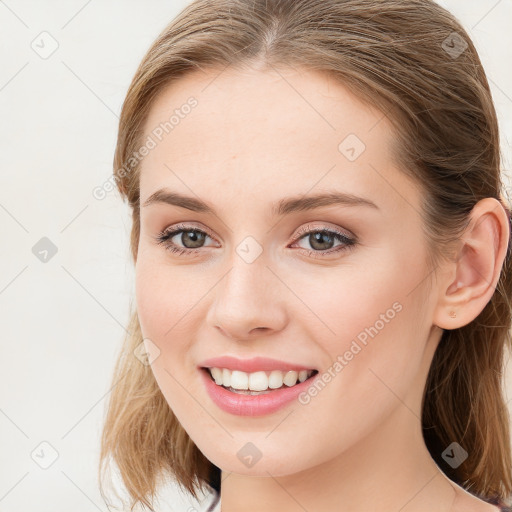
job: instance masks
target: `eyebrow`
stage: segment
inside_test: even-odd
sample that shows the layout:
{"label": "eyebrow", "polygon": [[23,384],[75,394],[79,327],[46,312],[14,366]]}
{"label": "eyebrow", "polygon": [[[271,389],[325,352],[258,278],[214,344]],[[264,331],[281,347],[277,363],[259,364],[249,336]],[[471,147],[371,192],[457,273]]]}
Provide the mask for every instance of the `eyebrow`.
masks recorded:
{"label": "eyebrow", "polygon": [[[334,205],[351,206],[366,206],[379,210],[379,208],[375,203],[368,199],[351,194],[334,191],[328,193],[324,193],[306,196],[297,196],[282,199],[272,205],[271,213],[275,216],[283,216],[291,213],[311,210],[322,207]],[[167,204],[176,206],[196,212],[214,214],[214,208],[207,203],[195,197],[183,195],[163,188],[153,193],[144,203],[143,207],[159,203]]]}

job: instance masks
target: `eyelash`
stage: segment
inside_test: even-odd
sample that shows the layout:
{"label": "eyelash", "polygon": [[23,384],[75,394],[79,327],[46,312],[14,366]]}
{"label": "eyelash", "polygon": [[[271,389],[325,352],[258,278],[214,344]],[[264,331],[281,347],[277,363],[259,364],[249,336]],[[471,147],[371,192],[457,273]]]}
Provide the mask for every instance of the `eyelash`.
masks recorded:
{"label": "eyelash", "polygon": [[[300,248],[310,256],[317,258],[322,258],[332,254],[352,249],[356,245],[357,240],[348,236],[342,232],[332,228],[328,229],[314,228],[308,225],[300,229],[296,236],[294,243],[299,241],[307,235],[321,233],[333,235],[335,239],[344,243],[336,249],[332,249],[327,251],[316,251]],[[175,235],[185,231],[190,232],[201,233],[206,235],[213,239],[210,233],[191,226],[181,224],[174,226],[173,230],[164,230],[155,237],[156,243],[162,245],[171,252],[179,256],[185,254],[197,254],[203,248],[191,249],[175,246],[169,242]]]}

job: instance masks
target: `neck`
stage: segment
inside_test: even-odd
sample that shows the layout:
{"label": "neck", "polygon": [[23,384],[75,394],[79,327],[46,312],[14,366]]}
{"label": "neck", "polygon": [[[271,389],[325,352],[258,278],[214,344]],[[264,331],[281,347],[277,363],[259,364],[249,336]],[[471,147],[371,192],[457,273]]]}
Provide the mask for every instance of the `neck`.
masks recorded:
{"label": "neck", "polygon": [[264,510],[268,512],[303,512],[308,509],[317,512],[355,512],[373,510],[384,512],[416,512],[423,509],[432,512],[449,512],[456,495],[453,485],[436,465],[425,446],[421,430],[421,423],[415,412],[397,400],[397,406],[387,419],[354,446],[331,459],[301,472],[283,476],[254,477],[222,471],[221,498],[222,512],[233,512],[237,511],[254,512]]}

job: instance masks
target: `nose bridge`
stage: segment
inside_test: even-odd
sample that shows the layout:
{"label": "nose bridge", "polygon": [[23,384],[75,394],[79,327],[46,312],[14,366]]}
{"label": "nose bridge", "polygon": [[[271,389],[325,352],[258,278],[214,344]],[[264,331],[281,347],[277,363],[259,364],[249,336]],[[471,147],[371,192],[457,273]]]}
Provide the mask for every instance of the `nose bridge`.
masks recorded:
{"label": "nose bridge", "polygon": [[214,299],[207,318],[213,326],[221,329],[225,335],[240,339],[250,336],[253,330],[257,332],[262,330],[271,331],[282,329],[286,322],[286,313],[281,300],[282,295],[277,277],[267,267],[265,258],[260,255],[252,261],[238,254],[238,247],[237,252],[230,261],[231,267],[219,284],[213,289]]}

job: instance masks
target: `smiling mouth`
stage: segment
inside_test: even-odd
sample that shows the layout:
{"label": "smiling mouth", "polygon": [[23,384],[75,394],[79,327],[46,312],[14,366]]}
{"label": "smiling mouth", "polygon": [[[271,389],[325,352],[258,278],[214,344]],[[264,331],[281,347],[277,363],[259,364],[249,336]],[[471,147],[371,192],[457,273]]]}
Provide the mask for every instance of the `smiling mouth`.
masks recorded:
{"label": "smiling mouth", "polygon": [[201,370],[204,371],[215,384],[225,389],[234,393],[248,395],[256,395],[267,394],[280,389],[292,387],[313,378],[318,372],[318,370],[289,371],[285,372],[278,370],[267,372],[261,371],[250,373],[219,368],[212,368],[202,367]]}

